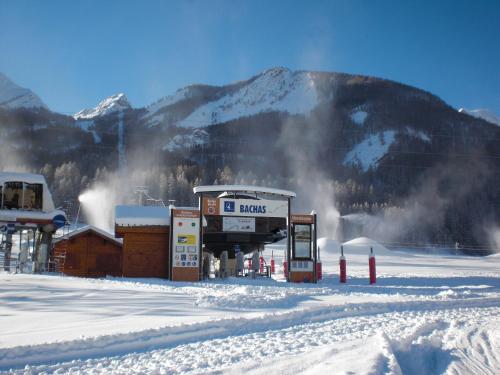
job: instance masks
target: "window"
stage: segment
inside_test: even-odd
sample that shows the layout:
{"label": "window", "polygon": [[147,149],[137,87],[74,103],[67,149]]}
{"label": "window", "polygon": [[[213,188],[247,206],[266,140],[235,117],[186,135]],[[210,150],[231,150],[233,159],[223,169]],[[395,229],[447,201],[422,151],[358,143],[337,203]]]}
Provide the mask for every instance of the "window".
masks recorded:
{"label": "window", "polygon": [[43,184],[24,184],[24,196],[23,209],[30,210],[37,210],[41,212],[42,208]]}
{"label": "window", "polygon": [[0,200],[2,209],[17,209],[41,211],[43,207],[43,184],[31,184],[20,182],[4,182],[3,190],[0,186],[0,194],[1,198]]}
{"label": "window", "polygon": [[23,182],[5,182],[4,186],[3,197],[3,204],[2,209],[18,209],[22,207],[23,186]]}
{"label": "window", "polygon": [[299,258],[306,259],[311,259],[311,225],[300,225],[296,224],[298,225],[294,225],[294,235],[293,248],[294,254],[293,258],[295,259]]}

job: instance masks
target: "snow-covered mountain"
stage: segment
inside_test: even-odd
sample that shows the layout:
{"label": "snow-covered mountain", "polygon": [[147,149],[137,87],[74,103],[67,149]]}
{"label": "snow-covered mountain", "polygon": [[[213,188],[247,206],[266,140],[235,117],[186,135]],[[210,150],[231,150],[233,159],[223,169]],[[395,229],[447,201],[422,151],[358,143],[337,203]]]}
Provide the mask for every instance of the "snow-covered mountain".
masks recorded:
{"label": "snow-covered mountain", "polygon": [[492,112],[488,109],[471,109],[459,108],[458,112],[467,114],[487,121],[492,123],[493,124],[500,126],[500,116],[498,116]]}
{"label": "snow-covered mountain", "polygon": [[460,108],[459,111],[461,113],[465,113],[474,117],[483,119],[487,121],[496,125],[500,126],[500,116],[498,116],[491,111],[487,109],[479,109],[469,110],[464,108]]}
{"label": "snow-covered mountain", "polygon": [[228,121],[243,117],[248,117],[259,113],[270,112],[286,112],[290,114],[307,114],[318,105],[318,98],[315,87],[314,81],[311,77],[311,73],[299,71],[293,72],[285,68],[274,68],[264,72],[248,84],[243,86],[237,91],[224,96],[217,100],[209,102],[197,109],[178,124],[183,127],[199,127]]}
{"label": "snow-covered mountain", "polygon": [[293,71],[282,67],[269,69],[247,80],[220,87],[215,86],[193,85],[181,89],[172,95],[161,99],[146,108],[146,113],[144,117],[151,126],[168,123],[187,128],[197,128],[270,112],[281,112],[291,114],[307,114],[317,106],[320,101],[316,88],[312,72],[300,71]]}
{"label": "snow-covered mountain", "polygon": [[73,115],[73,117],[76,121],[82,119],[87,120],[106,115],[122,110],[132,108],[127,98],[124,93],[120,93],[111,96],[101,101],[95,108],[85,109],[82,110]]}
{"label": "snow-covered mountain", "polygon": [[2,73],[0,73],[0,107],[12,109],[21,108],[43,108],[47,109],[47,107],[37,95],[30,90],[19,86]]}
{"label": "snow-covered mountain", "polygon": [[[466,178],[459,171],[476,172],[489,171],[484,183],[471,188],[467,201],[451,196],[450,201],[457,202],[436,225],[429,225],[399,240],[449,241],[482,243],[480,238],[463,229],[471,227],[470,223],[480,223],[483,217],[500,217],[494,209],[499,185],[500,165],[495,162],[500,144],[500,126],[474,116],[479,111],[459,112],[431,93],[400,83],[380,78],[332,72],[294,71],[284,68],[273,68],[242,81],[219,86],[196,84],[184,87],[144,108],[132,108],[123,94],[115,95],[101,102],[97,107],[81,111],[72,117],[44,110],[19,116],[16,110],[0,109],[0,150],[6,155],[18,155],[36,170],[47,167],[49,171],[71,164],[84,178],[74,186],[84,186],[96,173],[96,169],[105,167],[111,171],[128,164],[131,169],[150,168],[152,186],[165,186],[156,177],[162,174],[180,181],[179,187],[161,198],[187,200],[186,186],[197,183],[233,182],[301,189],[302,173],[312,168],[339,183],[339,204],[348,213],[367,203],[380,205],[395,204],[411,195],[417,185],[438,171],[454,171],[451,182],[445,180],[444,187],[457,185]],[[56,194],[57,205],[74,196],[78,189],[61,182]],[[478,162],[476,157],[460,159],[460,168],[451,163],[460,155],[475,155],[478,149],[484,154]],[[482,160],[491,160],[486,169],[477,166]],[[0,158],[0,168],[7,163],[9,158]]]}

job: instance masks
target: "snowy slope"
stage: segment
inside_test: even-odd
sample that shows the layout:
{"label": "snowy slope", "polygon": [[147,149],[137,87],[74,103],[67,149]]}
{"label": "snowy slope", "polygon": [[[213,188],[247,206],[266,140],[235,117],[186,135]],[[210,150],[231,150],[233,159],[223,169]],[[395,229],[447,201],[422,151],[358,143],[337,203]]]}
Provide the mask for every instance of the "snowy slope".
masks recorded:
{"label": "snowy slope", "polygon": [[[16,373],[161,373],[212,374],[216,373],[295,374],[354,373],[358,374],[477,373],[494,374],[500,372],[500,257],[436,256],[395,252],[385,249],[377,251],[378,284],[370,286],[367,279],[368,246],[375,244],[369,239],[361,238],[349,242],[353,251],[346,251],[348,282],[344,286],[338,283],[338,242],[325,239],[320,242],[325,248],[323,254],[324,280],[316,285],[283,283],[281,273],[273,280],[226,279],[197,283],[176,283],[155,279],[127,279],[91,280],[54,276],[9,275],[0,272],[0,371],[11,369]],[[275,251],[277,265],[281,264],[282,255]]]}
{"label": "snowy slope", "polygon": [[464,108],[460,108],[459,111],[461,113],[465,113],[470,115],[474,117],[483,119],[493,124],[500,126],[500,117],[491,111],[487,109],[480,109],[468,110]]}
{"label": "snowy slope", "polygon": [[174,94],[162,98],[150,105],[146,107],[146,112],[143,117],[147,122],[150,126],[154,126],[163,121],[165,114],[163,113],[166,108],[179,102],[190,97],[191,95],[191,87],[186,87],[177,90]]}
{"label": "snowy slope", "polygon": [[368,116],[368,114],[366,111],[359,109],[355,109],[350,115],[351,119],[355,124],[360,125],[360,126],[364,124],[365,121]]}
{"label": "snowy slope", "polygon": [[201,127],[213,124],[225,122],[239,118],[251,116],[259,113],[275,111],[293,114],[307,114],[318,105],[318,98],[314,82],[310,72],[293,71],[283,68],[276,68],[265,71],[254,80],[238,89],[237,91],[210,102],[198,108],[186,118],[179,122],[178,126],[187,127]]}
{"label": "snowy slope", "polygon": [[201,146],[207,143],[209,138],[209,134],[205,130],[201,129],[195,129],[189,134],[177,135],[172,138],[169,142],[164,145],[162,149],[171,152],[189,148],[197,146]]}
{"label": "snowy slope", "polygon": [[380,159],[385,155],[395,139],[395,131],[390,130],[375,134],[370,135],[360,143],[354,146],[352,150],[348,152],[344,159],[343,164],[346,165],[359,165],[363,171],[367,172],[370,167],[375,167]]}
{"label": "snowy slope", "polygon": [[74,119],[77,120],[81,119],[86,120],[90,120],[94,118],[102,116],[122,110],[132,108],[126,97],[124,93],[120,93],[111,96],[105,99],[99,103],[97,107],[88,109],[84,109],[80,111],[73,115]]}
{"label": "snowy slope", "polygon": [[17,85],[13,82],[6,76],[0,72],[0,107],[13,108],[47,108],[47,106],[42,102],[40,98],[29,89],[23,88]]}

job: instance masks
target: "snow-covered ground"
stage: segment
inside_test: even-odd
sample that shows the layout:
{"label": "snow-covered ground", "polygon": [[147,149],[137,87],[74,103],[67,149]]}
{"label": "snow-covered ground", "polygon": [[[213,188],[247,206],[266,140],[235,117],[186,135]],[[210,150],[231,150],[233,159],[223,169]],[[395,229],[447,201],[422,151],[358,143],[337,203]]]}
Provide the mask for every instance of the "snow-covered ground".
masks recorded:
{"label": "snow-covered ground", "polygon": [[[348,266],[348,283],[342,286],[338,281],[338,242],[323,239],[319,241],[326,278],[318,284],[286,284],[279,270],[276,279],[242,279],[212,280],[200,283],[174,283],[163,280],[111,279],[100,280],[53,276],[0,274],[0,371],[19,373],[206,373],[306,374],[363,373],[421,374],[446,373],[500,373],[500,256],[479,257],[412,254],[391,251],[366,239],[358,239],[344,245]],[[368,285],[367,254],[372,245],[377,257],[378,280],[376,285]],[[272,253],[281,265],[280,245],[265,250],[267,258]]]}

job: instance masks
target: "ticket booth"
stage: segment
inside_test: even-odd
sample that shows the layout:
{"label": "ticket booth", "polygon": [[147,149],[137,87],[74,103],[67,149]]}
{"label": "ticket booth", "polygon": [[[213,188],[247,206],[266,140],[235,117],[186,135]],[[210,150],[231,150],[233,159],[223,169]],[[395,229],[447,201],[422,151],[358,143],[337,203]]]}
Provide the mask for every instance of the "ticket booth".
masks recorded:
{"label": "ticket booth", "polygon": [[287,280],[291,282],[309,282],[316,283],[318,279],[317,268],[317,264],[319,257],[317,245],[317,216],[314,212],[313,214],[291,214],[291,238],[287,253],[288,267]]}

